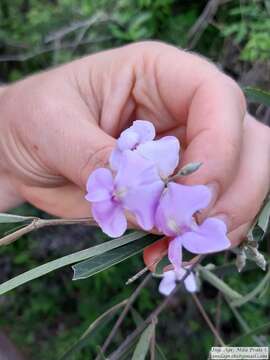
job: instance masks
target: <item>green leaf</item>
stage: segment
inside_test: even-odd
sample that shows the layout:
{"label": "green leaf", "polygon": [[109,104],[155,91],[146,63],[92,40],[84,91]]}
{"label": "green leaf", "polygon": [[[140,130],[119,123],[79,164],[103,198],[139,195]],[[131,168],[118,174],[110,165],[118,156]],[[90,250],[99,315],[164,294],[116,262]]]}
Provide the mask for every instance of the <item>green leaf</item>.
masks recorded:
{"label": "green leaf", "polygon": [[141,238],[145,236],[145,232],[137,231],[122,237],[105,242],[99,245],[94,246],[84,250],[77,252],[71,254],[54,260],[23,273],[5,282],[0,285],[0,295],[5,293],[18,287],[19,286],[53,271],[63,267],[104,253],[113,249],[124,245]]}
{"label": "green leaf", "polygon": [[263,104],[267,106],[270,106],[270,93],[266,91],[259,89],[251,87],[247,87],[243,89],[245,93],[248,98],[249,99],[255,102],[257,102]]}
{"label": "green leaf", "polygon": [[65,360],[69,359],[71,355],[80,350],[96,336],[104,327],[108,325],[108,324],[121,308],[125,306],[128,300],[128,299],[125,300],[112,307],[105,312],[100,316],[90,325],[77,342],[73,344],[71,348],[64,353],[61,357],[60,360]]}
{"label": "green leaf", "polygon": [[[245,333],[247,333],[251,331],[251,329],[246,321],[242,316],[238,310],[233,306],[232,305],[229,300],[225,297],[227,303],[235,317],[241,327]],[[255,336],[256,335],[251,335],[253,340],[256,344],[258,346],[264,346],[264,344],[259,337]]]}
{"label": "green leaf", "polygon": [[260,213],[258,219],[258,223],[257,223],[260,228],[264,231],[264,234],[267,230],[269,225],[270,215],[270,200],[268,201],[267,201]]}
{"label": "green leaf", "polygon": [[[143,322],[144,321],[141,315],[132,307],[130,311],[134,322],[137,327],[141,325]],[[161,348],[156,342],[155,344],[156,360],[166,360],[166,357]]]}
{"label": "green leaf", "polygon": [[157,236],[150,235],[139,241],[123,246],[87,260],[74,265],[73,267],[74,273],[73,280],[85,279],[109,268],[114,265],[123,261],[143,251],[144,248],[152,243],[157,240]]}
{"label": "green leaf", "polygon": [[269,267],[268,271],[264,277],[256,287],[250,292],[246,295],[241,297],[240,299],[236,299],[232,302],[232,306],[237,307],[244,305],[246,303],[251,301],[252,300],[263,291],[264,291],[265,286],[267,285],[270,280],[270,269]]}
{"label": "green leaf", "polygon": [[36,218],[33,217],[29,217],[25,216],[16,215],[5,213],[0,213],[0,223],[14,223],[21,222],[30,221]]}
{"label": "green leaf", "polygon": [[155,325],[151,323],[143,332],[137,344],[134,352],[132,358],[132,360],[143,360],[145,359],[149,349],[151,337],[153,336]]}
{"label": "green leaf", "polygon": [[[250,330],[244,334],[232,340],[231,343],[228,344],[228,346],[231,346],[241,342],[241,341],[247,337],[252,336],[257,333],[260,333],[261,335],[261,332],[270,328],[270,322],[267,322],[262,325]],[[259,345],[261,345],[260,343]]]}
{"label": "green leaf", "polygon": [[228,299],[233,300],[240,300],[242,299],[242,295],[237,292],[227,285],[224,281],[219,278],[211,271],[200,265],[197,266],[201,278],[208,282],[226,296]]}

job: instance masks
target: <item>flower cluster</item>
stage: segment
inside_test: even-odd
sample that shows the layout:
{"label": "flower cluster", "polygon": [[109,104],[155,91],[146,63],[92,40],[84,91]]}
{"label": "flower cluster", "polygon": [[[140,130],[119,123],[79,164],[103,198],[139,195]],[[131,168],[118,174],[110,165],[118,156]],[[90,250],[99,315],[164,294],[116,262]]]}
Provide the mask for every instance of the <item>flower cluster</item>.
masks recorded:
{"label": "flower cluster", "polygon": [[[211,200],[211,190],[205,185],[188,186],[182,185],[170,180],[176,169],[179,162],[180,145],[178,139],[169,135],[155,141],[155,127],[148,121],[136,120],[131,127],[122,132],[112,153],[109,161],[111,169],[99,168],[90,175],[87,184],[87,192],[86,199],[92,203],[92,213],[94,218],[104,232],[112,237],[121,236],[127,228],[127,221],[126,214],[130,213],[135,217],[138,224],[144,230],[149,231],[155,227],[162,233],[171,238],[168,250],[168,257],[173,266],[174,270],[165,272],[159,291],[166,295],[172,291],[175,286],[175,282],[181,278],[186,271],[182,265],[182,247],[194,254],[203,254],[220,251],[229,247],[230,243],[226,235],[226,225],[220,220],[216,218],[209,218],[199,225],[195,220],[194,215],[199,211],[207,207]],[[191,282],[193,274],[187,277],[186,284],[188,290],[195,291],[195,285]]]}

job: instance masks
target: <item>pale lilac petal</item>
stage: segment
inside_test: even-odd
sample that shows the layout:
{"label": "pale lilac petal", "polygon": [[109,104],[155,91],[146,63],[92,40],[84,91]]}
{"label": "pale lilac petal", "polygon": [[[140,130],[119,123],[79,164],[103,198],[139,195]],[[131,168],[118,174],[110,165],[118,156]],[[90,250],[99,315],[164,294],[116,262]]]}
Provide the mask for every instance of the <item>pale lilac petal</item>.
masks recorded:
{"label": "pale lilac petal", "polygon": [[145,230],[150,230],[154,225],[154,216],[158,203],[159,199],[164,187],[164,185],[159,176],[156,168],[151,161],[145,159],[135,152],[129,151],[125,151],[123,160],[115,179],[116,192],[122,195],[120,199],[125,209],[131,211],[135,216],[140,226]]}
{"label": "pale lilac petal", "polygon": [[211,190],[206,186],[202,185],[188,186],[170,182],[167,189],[164,192],[161,198],[156,214],[156,225],[158,229],[168,236],[176,235],[185,231],[190,227],[193,227],[194,221],[192,217],[196,212],[207,207],[211,200]]}
{"label": "pale lilac petal", "polygon": [[168,257],[170,261],[173,265],[176,272],[180,273],[182,268],[182,246],[181,237],[179,236],[170,241],[168,249]]}
{"label": "pale lilac petal", "polygon": [[92,214],[94,218],[104,233],[111,237],[118,237],[123,235],[127,228],[127,221],[123,210],[120,204],[115,203],[114,201],[101,201],[103,202],[92,203]]}
{"label": "pale lilac petal", "polygon": [[178,224],[175,229],[170,221],[170,220],[173,216],[174,215],[172,209],[171,210],[170,196],[167,195],[168,189],[166,187],[162,194],[155,215],[155,225],[158,230],[168,236],[176,236],[178,232],[177,230],[178,228]]}
{"label": "pale lilac petal", "polygon": [[184,283],[185,287],[188,292],[193,293],[198,291],[198,286],[197,284],[195,275],[191,272],[186,278],[184,281]]}
{"label": "pale lilac petal", "polygon": [[128,150],[124,152],[122,162],[118,172],[115,179],[115,184],[117,188],[126,188],[127,190],[131,190],[135,189],[140,186],[144,186],[151,185],[156,182],[160,184],[164,183],[161,181],[156,168],[149,160],[143,158],[135,152],[129,151]]}
{"label": "pale lilac petal", "polygon": [[110,170],[105,168],[99,168],[92,172],[88,179],[87,184],[87,193],[85,197],[88,201],[95,202],[107,200],[111,198],[111,195],[114,187],[112,174]]}
{"label": "pale lilac petal", "polygon": [[138,225],[143,229],[149,231],[154,227],[155,218],[155,214],[159,199],[164,187],[163,183],[157,181],[152,184],[137,187],[132,190],[128,191],[126,195],[123,199],[123,206],[133,214],[136,218]]}
{"label": "pale lilac petal", "polygon": [[138,146],[137,151],[140,155],[154,162],[156,165],[161,178],[165,179],[174,173],[174,171],[179,162],[180,143],[176,137],[172,136],[166,136],[159,140],[153,141],[149,141],[145,143]]}
{"label": "pale lilac petal", "polygon": [[155,128],[153,124],[151,122],[143,120],[136,120],[130,128],[132,131],[136,132],[139,136],[139,143],[141,144],[145,142],[153,140],[155,137]]}
{"label": "pale lilac petal", "polygon": [[176,285],[176,275],[174,271],[172,270],[163,273],[163,277],[159,285],[159,292],[164,295],[167,296],[173,291]]}
{"label": "pale lilac petal", "polygon": [[187,232],[181,236],[183,246],[189,251],[196,254],[204,254],[221,251],[226,249],[230,247],[230,242],[226,234],[227,232],[227,228],[225,224],[222,220],[215,218],[207,218],[202,224],[198,226],[196,231]]}
{"label": "pale lilac petal", "polygon": [[109,160],[109,163],[112,170],[117,171],[119,168],[121,164],[123,157],[123,152],[116,147],[111,153]]}
{"label": "pale lilac petal", "polygon": [[117,139],[117,144],[118,148],[122,151],[127,150],[134,150],[138,145],[154,139],[155,135],[155,129],[152,123],[148,121],[138,120],[133,122],[132,126],[122,132],[118,140]]}
{"label": "pale lilac petal", "polygon": [[[196,278],[193,272],[189,272],[191,273],[185,278],[184,283],[186,290],[190,292],[194,292],[198,291],[198,287],[197,285]],[[176,277],[178,281],[181,281],[186,274],[188,269],[190,266],[186,267],[188,268],[180,268],[176,273]]]}
{"label": "pale lilac petal", "polygon": [[117,141],[117,147],[113,150],[109,160],[111,168],[116,171],[118,170],[122,161],[123,152],[127,150],[136,150],[137,146],[146,142],[154,139],[155,135],[155,128],[151,122],[141,120],[133,121],[133,125],[127,129],[123,131]]}
{"label": "pale lilac petal", "polygon": [[127,150],[131,150],[135,148],[140,142],[140,135],[133,130],[132,127],[123,131],[120,136],[117,142],[118,149],[122,151]]}

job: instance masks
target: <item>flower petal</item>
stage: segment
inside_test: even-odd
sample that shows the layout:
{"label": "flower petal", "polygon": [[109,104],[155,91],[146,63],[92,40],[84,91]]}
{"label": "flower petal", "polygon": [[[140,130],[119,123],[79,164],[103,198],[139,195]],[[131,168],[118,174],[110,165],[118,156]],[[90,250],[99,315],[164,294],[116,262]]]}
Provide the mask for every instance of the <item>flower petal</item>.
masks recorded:
{"label": "flower petal", "polygon": [[137,221],[139,226],[143,229],[149,231],[154,227],[155,214],[159,199],[163,189],[163,183],[159,182],[155,182],[149,185],[136,187],[134,190],[128,192],[123,201],[123,206],[135,215]]}
{"label": "flower petal", "polygon": [[116,188],[121,188],[125,187],[130,190],[130,189],[134,189],[139,186],[144,186],[152,184],[155,182],[162,183],[163,185],[163,181],[161,181],[156,168],[151,161],[147,160],[142,157],[136,152],[126,150],[123,154],[122,162],[118,172],[115,179]]}
{"label": "flower petal", "polygon": [[156,214],[156,225],[158,229],[168,236],[176,235],[187,230],[187,228],[194,226],[194,221],[192,217],[197,211],[207,207],[211,199],[211,190],[206,186],[202,185],[188,186],[170,182],[167,189],[164,192],[161,198]]}
{"label": "flower petal", "polygon": [[180,274],[181,274],[182,266],[182,246],[181,237],[179,236],[170,241],[168,249],[168,257],[170,261],[173,265],[174,266],[174,270]]}
{"label": "flower petal", "polygon": [[117,145],[119,150],[122,151],[127,150],[131,150],[135,148],[139,143],[140,139],[140,135],[133,130],[132,131],[132,127],[123,131],[117,141]]}
{"label": "flower petal", "polygon": [[113,182],[113,178],[112,174],[110,170],[105,168],[99,168],[92,172],[88,179],[87,184],[87,190],[88,192],[85,197],[88,201],[95,202],[107,200],[111,198],[111,194],[113,190],[114,186]]}
{"label": "flower petal", "polygon": [[163,277],[159,285],[159,292],[164,295],[167,296],[173,291],[176,285],[176,276],[174,271],[172,270],[163,273]]}
{"label": "flower petal", "polygon": [[92,205],[92,214],[94,218],[104,233],[111,237],[118,237],[123,235],[126,230],[127,226],[127,221],[123,210],[120,204],[118,204],[113,201],[109,200],[110,201],[105,201],[94,203]]}
{"label": "flower petal", "polygon": [[112,170],[117,171],[119,168],[121,164],[123,156],[123,152],[116,147],[111,153],[109,160],[109,163]]}
{"label": "flower petal", "polygon": [[140,155],[154,162],[156,165],[161,178],[165,179],[172,175],[179,161],[180,144],[177,138],[173,136],[166,136],[159,140],[153,141],[149,141],[138,146],[137,150]]}
{"label": "flower petal", "polygon": [[122,151],[127,150],[134,150],[138,145],[154,139],[155,135],[155,129],[152,123],[148,121],[141,120],[137,120],[133,122],[132,126],[122,132],[118,140],[117,139],[117,144],[118,148]]}
{"label": "flower petal", "polygon": [[135,152],[127,150],[124,154],[123,160],[115,179],[116,192],[120,194],[122,203],[124,208],[132,212],[135,216],[140,226],[145,230],[150,230],[154,225],[154,216],[158,203],[159,199],[164,187],[164,185],[159,176],[156,168],[152,162],[143,158]]}
{"label": "flower petal", "polygon": [[143,120],[136,120],[130,128],[132,131],[136,132],[139,136],[139,143],[141,144],[145,142],[153,140],[155,137],[155,128],[153,124],[151,122]]}
{"label": "flower petal", "polygon": [[222,220],[215,218],[207,218],[202,224],[198,226],[196,231],[187,232],[181,236],[183,246],[189,251],[196,254],[204,254],[221,251],[226,249],[230,247],[230,242],[226,234],[227,232],[227,228],[225,224]]}
{"label": "flower petal", "polygon": [[185,289],[191,293],[197,292],[198,290],[198,286],[197,284],[195,275],[191,272],[186,278],[184,281]]}
{"label": "flower petal", "polygon": [[121,164],[122,160],[123,153],[127,150],[136,150],[137,146],[146,142],[146,141],[150,141],[154,139],[155,135],[155,129],[152,123],[148,121],[141,120],[133,121],[133,125],[127,129],[123,131],[117,141],[117,147],[113,150],[109,160],[111,168],[116,171],[118,170]]}

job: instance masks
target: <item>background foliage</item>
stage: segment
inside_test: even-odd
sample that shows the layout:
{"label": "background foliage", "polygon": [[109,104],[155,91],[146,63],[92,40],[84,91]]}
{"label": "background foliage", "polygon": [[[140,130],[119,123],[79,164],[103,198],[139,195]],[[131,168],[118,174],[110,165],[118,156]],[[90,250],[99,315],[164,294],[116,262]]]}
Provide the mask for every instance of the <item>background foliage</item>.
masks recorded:
{"label": "background foliage", "polygon": [[[270,5],[269,0],[182,1],[170,0],[75,0],[0,0],[0,79],[4,82],[11,82],[33,73],[93,52],[135,41],[147,39],[155,39],[168,42],[177,46],[197,51],[211,59],[243,85],[254,85],[270,90]],[[1,313],[0,324],[3,331],[7,333],[28,359],[35,359],[38,352],[40,360],[57,359],[82,333],[93,320],[106,309],[129,295],[135,286],[123,286],[126,280],[144,266],[139,255],[130,260],[84,281],[71,282],[71,269],[62,270],[23,286],[0,298]],[[1,282],[13,276],[44,262],[104,240],[101,234],[80,226],[40,230],[7,247],[0,248]],[[170,360],[200,359],[206,357],[213,340],[212,333],[208,332],[191,298],[182,292],[178,298],[171,302],[169,310],[160,319],[157,336],[159,344]],[[251,303],[242,308],[237,322],[230,308],[220,300],[217,290],[204,283],[200,298],[210,316],[228,342],[240,335],[244,322],[253,329],[264,324],[270,312],[269,289],[264,289],[257,304]],[[263,275],[259,269],[239,275],[234,271],[224,275],[227,282],[239,292],[246,293],[254,288]],[[135,307],[142,313],[148,313],[161,298],[157,291],[157,283],[153,280],[149,287],[143,291]],[[94,342],[88,344],[74,359],[91,359],[98,343],[105,334],[101,332]],[[270,111],[265,107],[251,102],[250,110],[265,122],[270,122]],[[25,215],[47,216],[29,206],[15,210]],[[131,326],[133,319],[127,318],[123,330],[117,334],[116,342],[120,342]],[[269,342],[268,329],[258,334],[257,342]],[[247,336],[238,344],[245,345],[254,345],[254,338]],[[221,256],[212,260],[222,264],[225,258]],[[0,232],[5,233],[8,229],[1,225]],[[265,242],[264,251],[270,253]],[[226,261],[230,263],[232,257],[228,256]]]}

